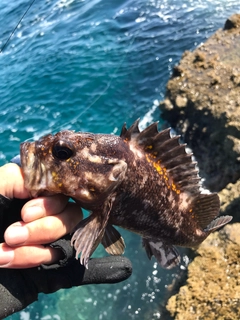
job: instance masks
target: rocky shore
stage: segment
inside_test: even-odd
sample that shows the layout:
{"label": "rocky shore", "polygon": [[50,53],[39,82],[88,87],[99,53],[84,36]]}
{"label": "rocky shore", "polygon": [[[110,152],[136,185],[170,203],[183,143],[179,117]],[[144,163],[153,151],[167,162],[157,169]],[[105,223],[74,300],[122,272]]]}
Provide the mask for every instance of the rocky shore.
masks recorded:
{"label": "rocky shore", "polygon": [[218,192],[221,200],[221,214],[233,215],[233,223],[209,236],[197,250],[197,255],[189,265],[186,283],[179,288],[174,287],[174,291],[178,293],[171,297],[167,303],[168,316],[176,320],[201,319],[240,319],[240,223],[240,190],[240,14],[235,14],[228,19],[223,28],[219,30],[202,45],[192,52],[185,52],[179,64],[174,68],[172,76],[167,85],[165,100],[160,103],[162,117],[180,134],[192,150],[198,162],[201,177],[205,179],[204,184],[209,190]]}
{"label": "rocky shore", "polygon": [[183,136],[185,142],[192,148],[193,152],[199,163],[201,176],[206,178],[206,187],[215,191],[219,191],[224,188],[229,183],[235,183],[240,177],[240,64],[240,15],[234,15],[226,21],[224,28],[219,30],[202,45],[192,52],[185,52],[179,64],[174,68],[172,77],[169,81],[167,85],[166,99],[159,105],[162,112],[162,117]]}

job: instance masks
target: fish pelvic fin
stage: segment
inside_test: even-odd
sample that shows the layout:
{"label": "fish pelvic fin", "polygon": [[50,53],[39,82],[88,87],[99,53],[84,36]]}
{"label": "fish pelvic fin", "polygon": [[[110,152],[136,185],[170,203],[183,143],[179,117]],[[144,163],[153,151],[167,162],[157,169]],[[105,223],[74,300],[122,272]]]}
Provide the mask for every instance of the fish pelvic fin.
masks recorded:
{"label": "fish pelvic fin", "polygon": [[93,211],[91,215],[87,218],[83,220],[75,227],[75,231],[72,237],[71,241],[71,245],[75,247],[76,252],[75,256],[77,260],[80,253],[80,263],[88,269],[88,262],[90,257],[97,247],[101,241],[104,235],[106,226],[107,226],[109,216],[112,206],[112,198],[105,202],[103,206],[100,206],[97,210]]}
{"label": "fish pelvic fin", "polygon": [[143,238],[143,246],[145,249],[148,257],[151,261],[151,257],[154,256],[159,264],[164,268],[166,269],[170,269],[176,266],[180,263],[180,256],[177,250],[174,246],[165,244],[164,242],[160,240],[158,241],[150,240]]}
{"label": "fish pelvic fin", "polygon": [[105,249],[107,253],[108,253],[111,255],[121,255],[123,254],[125,249],[125,245],[124,240],[120,234],[112,225],[108,224],[106,227],[104,235],[101,242]]}

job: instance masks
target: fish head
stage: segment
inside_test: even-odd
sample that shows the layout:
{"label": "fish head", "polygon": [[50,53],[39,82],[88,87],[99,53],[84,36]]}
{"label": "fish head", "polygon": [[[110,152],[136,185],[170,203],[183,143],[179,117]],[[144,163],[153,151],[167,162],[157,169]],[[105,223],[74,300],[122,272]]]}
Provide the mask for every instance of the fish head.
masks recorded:
{"label": "fish head", "polygon": [[21,165],[23,170],[25,186],[33,197],[41,195],[47,195],[61,193],[71,197],[83,204],[95,205],[104,201],[115,189],[124,178],[127,167],[126,162],[118,157],[114,157],[114,147],[117,143],[118,137],[109,135],[97,135],[89,133],[76,133],[72,131],[62,131],[54,135],[49,134],[34,142],[26,142],[22,143],[20,148],[21,160]]}

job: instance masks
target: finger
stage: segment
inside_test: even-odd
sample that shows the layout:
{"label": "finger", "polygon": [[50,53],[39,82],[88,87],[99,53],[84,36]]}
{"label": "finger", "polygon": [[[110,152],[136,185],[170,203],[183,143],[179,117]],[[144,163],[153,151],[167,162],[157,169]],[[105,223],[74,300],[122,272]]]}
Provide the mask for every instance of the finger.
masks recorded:
{"label": "finger", "polygon": [[54,241],[71,232],[77,224],[81,221],[83,217],[81,208],[77,204],[73,203],[68,203],[68,204],[62,213],[52,216],[47,216],[37,220],[28,223],[22,222],[16,222],[6,229],[4,236],[5,241],[9,246],[30,245],[43,244],[50,243]]}
{"label": "finger", "polygon": [[21,215],[24,222],[28,222],[51,215],[55,215],[58,214],[63,211],[66,206],[68,202],[68,197],[59,194],[54,196],[46,197],[41,197],[28,201],[23,207],[21,211]]}
{"label": "finger", "polygon": [[29,196],[29,192],[25,189],[23,176],[21,168],[17,165],[12,163],[10,163],[0,167],[1,184],[0,187],[0,194],[9,198],[18,198],[22,199],[30,197]]}
{"label": "finger", "polygon": [[[132,265],[130,260],[125,257],[121,256],[112,256],[108,257],[89,259],[89,268],[85,270],[83,279],[81,284],[89,284],[96,283],[94,284],[107,283],[115,283],[126,280],[132,273]],[[76,275],[76,274],[71,275],[77,280],[74,281],[78,281]]]}
{"label": "finger", "polygon": [[5,242],[0,245],[0,268],[30,268],[44,264],[50,264],[54,263],[60,259],[61,259],[62,254],[61,250],[56,249],[49,247],[45,247],[40,245],[38,246],[25,246],[13,248],[9,247]]}

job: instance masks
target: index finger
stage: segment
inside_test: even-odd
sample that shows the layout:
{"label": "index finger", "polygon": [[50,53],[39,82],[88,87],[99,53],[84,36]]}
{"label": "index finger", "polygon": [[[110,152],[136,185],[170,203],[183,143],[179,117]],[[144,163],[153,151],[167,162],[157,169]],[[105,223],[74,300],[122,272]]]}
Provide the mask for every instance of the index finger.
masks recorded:
{"label": "index finger", "polygon": [[30,200],[22,207],[21,214],[22,218],[24,222],[28,222],[51,215],[56,215],[60,213],[64,210],[68,203],[68,197],[65,196],[60,194],[55,195],[47,197],[41,197],[34,199]]}

